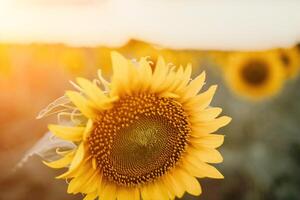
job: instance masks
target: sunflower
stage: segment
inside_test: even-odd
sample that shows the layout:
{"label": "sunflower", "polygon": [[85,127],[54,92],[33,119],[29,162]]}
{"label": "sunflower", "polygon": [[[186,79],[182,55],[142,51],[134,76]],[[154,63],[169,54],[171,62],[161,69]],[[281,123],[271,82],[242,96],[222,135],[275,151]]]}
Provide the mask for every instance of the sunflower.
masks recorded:
{"label": "sunflower", "polygon": [[224,68],[225,72],[225,76],[227,81],[231,88],[236,93],[254,100],[260,100],[264,98],[269,97],[276,94],[281,88],[283,84],[284,78],[284,73],[283,68],[281,63],[278,59],[276,54],[273,52],[267,51],[269,52],[245,52],[233,53],[231,54],[226,67]]}
{"label": "sunflower", "polygon": [[298,43],[295,45],[295,49],[299,52],[297,53],[300,53],[300,43]]}
{"label": "sunflower", "polygon": [[92,82],[83,78],[78,78],[76,87],[81,91],[66,91],[66,96],[75,110],[80,110],[81,120],[69,123],[68,126],[58,125],[49,125],[49,129],[55,136],[76,144],[76,148],[66,151],[58,151],[62,158],[45,164],[53,168],[65,168],[69,170],[56,178],[68,180],[68,193],[76,194],[80,193],[85,194],[85,200],[92,200],[98,197],[102,200],[115,199],[121,200],[132,199],[172,199],[183,196],[186,191],[193,195],[200,195],[202,191],[199,183],[196,178],[208,177],[220,179],[224,176],[215,168],[207,163],[220,163],[224,159],[216,149],[223,143],[224,136],[212,133],[229,123],[231,119],[227,116],[217,117],[223,109],[209,106],[217,86],[212,86],[205,92],[198,94],[205,82],[205,72],[191,80],[191,66],[176,68],[166,64],[162,57],[159,57],[154,71],[151,70],[150,64],[146,58],[141,58],[138,63],[126,59],[114,51],[112,55],[113,74],[111,84],[104,80],[99,72],[99,80]]}
{"label": "sunflower", "polygon": [[279,58],[282,63],[287,78],[293,78],[297,76],[300,66],[300,62],[299,53],[296,47],[295,48],[283,49],[279,49],[278,52]]}
{"label": "sunflower", "polygon": [[142,57],[143,55],[147,55],[150,62],[150,66],[154,69],[157,59],[159,56],[163,56],[166,62],[171,63],[175,65],[177,65],[185,63],[191,63],[197,65],[199,58],[199,53],[196,54],[194,51],[189,51],[175,50],[161,47],[161,46],[156,45],[136,40],[131,40],[124,46],[117,50],[127,54],[130,58]]}

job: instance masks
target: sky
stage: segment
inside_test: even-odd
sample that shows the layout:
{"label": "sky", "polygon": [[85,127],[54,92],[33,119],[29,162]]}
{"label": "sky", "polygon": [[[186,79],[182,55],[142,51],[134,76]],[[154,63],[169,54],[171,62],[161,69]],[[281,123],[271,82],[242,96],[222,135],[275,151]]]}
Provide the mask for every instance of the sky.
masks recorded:
{"label": "sky", "polygon": [[300,41],[300,1],[294,0],[268,0],[264,1],[254,0],[249,1],[219,0],[125,0],[0,0],[0,42],[29,43],[33,42],[54,43],[63,43],[75,46],[96,46],[100,45],[114,47],[122,46],[131,39],[137,39],[174,49],[227,50],[255,50],[290,46]]}

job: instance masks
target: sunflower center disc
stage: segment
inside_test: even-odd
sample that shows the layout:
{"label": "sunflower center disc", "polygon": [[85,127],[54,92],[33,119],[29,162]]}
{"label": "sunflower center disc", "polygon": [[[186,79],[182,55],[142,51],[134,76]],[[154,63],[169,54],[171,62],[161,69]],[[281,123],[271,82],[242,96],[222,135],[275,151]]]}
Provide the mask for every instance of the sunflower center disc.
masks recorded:
{"label": "sunflower center disc", "polygon": [[262,84],[267,80],[269,72],[268,65],[269,64],[262,61],[256,60],[258,61],[252,61],[248,63],[242,68],[241,72],[242,76],[246,82],[252,85],[258,85]]}
{"label": "sunflower center disc", "polygon": [[280,56],[280,58],[285,67],[289,67],[290,63],[290,59],[288,55],[286,53],[282,52]]}
{"label": "sunflower center disc", "polygon": [[90,152],[97,161],[97,165],[103,173],[104,177],[111,181],[113,181],[120,185],[135,185],[151,181],[164,174],[175,165],[180,158],[185,148],[190,131],[188,119],[182,107],[172,99],[159,97],[153,94],[140,94],[138,95],[122,97],[114,106],[111,110],[105,111],[94,124],[94,130],[88,139]]}

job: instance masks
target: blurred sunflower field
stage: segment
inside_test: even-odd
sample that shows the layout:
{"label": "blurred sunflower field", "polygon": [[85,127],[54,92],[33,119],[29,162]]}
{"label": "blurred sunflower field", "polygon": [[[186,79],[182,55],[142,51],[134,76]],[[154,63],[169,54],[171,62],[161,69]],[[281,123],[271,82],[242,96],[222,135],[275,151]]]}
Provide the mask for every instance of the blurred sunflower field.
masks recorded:
{"label": "blurred sunflower field", "polygon": [[[93,78],[97,69],[101,69],[105,78],[111,74],[110,52],[114,50],[121,52],[129,58],[135,59],[147,55],[152,62],[156,62],[158,55],[163,55],[167,62],[171,62],[176,66],[192,63],[195,73],[205,70],[209,78],[207,83],[217,83],[219,88],[213,103],[223,105],[226,112],[231,114],[233,118],[232,124],[223,131],[227,133],[225,143],[221,150],[224,155],[225,162],[220,167],[226,178],[222,181],[204,180],[207,192],[202,195],[200,199],[297,199],[299,194],[300,178],[296,173],[300,166],[299,159],[300,146],[299,135],[299,122],[300,108],[298,103],[300,98],[297,89],[300,83],[298,77],[300,53],[296,46],[283,49],[269,49],[265,51],[248,52],[240,51],[229,52],[219,51],[175,50],[162,48],[140,41],[133,40],[124,46],[119,48],[98,47],[92,48],[84,48],[72,47],[60,44],[39,44],[25,45],[1,44],[1,112],[1,170],[1,198],[10,199],[55,199],[59,198],[70,199],[77,198],[55,191],[62,191],[65,186],[61,181],[52,181],[52,173],[47,169],[35,157],[31,157],[24,167],[14,172],[10,171],[19,161],[25,153],[46,131],[46,124],[56,117],[51,117],[38,121],[34,120],[39,111],[52,100],[62,95],[65,88],[71,88],[67,80],[73,80],[77,75]],[[195,199],[197,198],[185,195],[184,199]]]}
{"label": "blurred sunflower field", "polygon": [[[140,32],[133,32],[127,41],[123,42],[123,25],[118,29],[113,29],[111,38],[105,34],[98,39],[81,44],[74,43],[73,39],[95,37],[83,31],[73,34],[73,28],[77,25],[72,25],[70,36],[62,35],[63,41],[56,40],[57,33],[67,31],[69,27],[61,26],[55,30],[53,39],[45,39],[42,25],[37,22],[37,33],[32,32],[32,38],[27,42],[21,41],[28,38],[29,28],[24,28],[24,39],[18,28],[23,24],[14,29],[5,21],[0,21],[0,166],[0,200],[26,200],[30,199],[47,200],[68,200],[93,199],[98,196],[85,196],[79,192],[74,195],[70,194],[69,180],[61,180],[53,178],[66,171],[62,169],[52,170],[42,162],[49,152],[35,153],[31,149],[42,148],[41,144],[48,130],[47,126],[57,121],[57,112],[48,116],[40,117],[42,111],[58,98],[64,96],[66,90],[80,87],[73,82],[78,77],[84,77],[90,80],[96,79],[98,70],[99,77],[113,82],[116,69],[111,58],[112,52],[118,52],[135,65],[145,58],[150,67],[151,74],[155,72],[162,56],[170,74],[176,69],[183,74],[188,71],[186,66],[192,66],[191,80],[198,80],[198,75],[205,70],[206,76],[204,90],[216,84],[218,88],[210,106],[220,106],[223,114],[232,117],[232,122],[216,132],[225,136],[223,145],[218,149],[225,160],[221,163],[212,161],[217,169],[224,175],[224,179],[209,179],[205,176],[199,178],[202,190],[200,196],[192,196],[187,184],[187,192],[182,196],[168,194],[170,199],[247,200],[298,200],[300,196],[300,107],[300,77],[299,79],[300,67],[300,34],[290,34],[296,37],[291,42],[275,43],[282,35],[275,33],[274,40],[268,46],[260,40],[243,43],[245,32],[237,33],[243,36],[237,38],[243,45],[234,42],[234,36],[229,42],[224,38],[218,37],[220,26],[213,30],[214,35],[206,32],[210,25],[203,27],[204,35],[198,34],[185,35],[191,31],[174,33],[164,30],[167,26],[162,18],[160,33],[147,17],[141,14],[142,18],[128,16],[128,20],[141,20]],[[187,16],[199,19],[203,16],[188,16],[189,10],[194,11],[196,3],[189,6],[174,3],[169,15],[177,15],[179,8],[183,10],[179,17]],[[107,6],[107,13],[101,10],[104,17],[110,14],[109,5],[117,7],[118,18],[125,3],[118,1],[99,2],[100,8]],[[286,8],[300,9],[299,3],[294,4],[285,7],[283,3],[273,8],[274,13],[288,12]],[[145,3],[145,13],[155,14],[152,9],[163,10],[159,2],[151,4]],[[80,10],[87,1],[66,1],[67,5],[76,4],[76,9]],[[90,26],[97,34],[97,23],[92,22]],[[128,5],[139,14],[138,7],[134,7],[135,1]],[[44,1],[47,7],[60,2]],[[294,21],[298,27],[300,17],[295,14]],[[252,6],[259,14],[259,2]],[[111,27],[107,25],[102,32],[109,33]],[[222,14],[222,8],[227,6],[223,2],[218,11]],[[102,44],[102,37],[104,41],[111,39],[110,44]],[[279,24],[285,30],[290,29],[288,25]],[[171,25],[176,28],[177,21],[172,21]],[[84,181],[90,183],[93,178],[89,177]],[[268,40],[272,33],[268,33],[264,39]],[[203,41],[204,47],[195,47]],[[186,26],[194,26],[192,20]],[[217,42],[226,44],[218,47]],[[51,22],[56,25],[65,22]],[[209,161],[212,154],[206,154]],[[97,163],[92,163],[94,168],[98,167]],[[30,1],[38,4],[43,1]],[[44,10],[48,15],[52,11]],[[175,80],[180,77],[173,74]],[[97,20],[97,15],[90,17]],[[186,22],[179,20],[180,25]],[[135,199],[129,195],[127,199]],[[236,16],[243,15],[240,11]],[[208,8],[213,4],[207,3]],[[245,8],[239,4],[241,10]],[[143,19],[150,24],[143,23]],[[198,36],[204,40],[197,40]],[[80,144],[77,140],[73,144]],[[72,165],[71,161],[65,165]],[[224,35],[228,34],[224,29]],[[220,146],[208,143],[212,146]]]}

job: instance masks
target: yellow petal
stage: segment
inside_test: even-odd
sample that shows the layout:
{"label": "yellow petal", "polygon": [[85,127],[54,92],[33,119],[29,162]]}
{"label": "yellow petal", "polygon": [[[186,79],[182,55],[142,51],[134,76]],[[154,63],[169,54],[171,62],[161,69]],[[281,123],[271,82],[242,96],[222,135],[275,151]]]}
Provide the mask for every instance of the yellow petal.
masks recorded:
{"label": "yellow petal", "polygon": [[223,160],[223,158],[221,154],[217,150],[209,148],[201,147],[196,148],[190,147],[187,151],[190,156],[194,157],[194,159],[199,159],[204,162],[211,163],[221,163]]}
{"label": "yellow petal", "polygon": [[75,169],[71,169],[73,170],[67,169],[69,170],[60,175],[55,177],[57,179],[66,179],[74,177],[76,173],[78,170],[78,168]]}
{"label": "yellow petal", "polygon": [[161,97],[170,98],[179,98],[180,96],[174,93],[168,92],[164,92],[160,94]]}
{"label": "yellow petal", "polygon": [[[69,167],[68,171],[67,171],[64,173],[56,177],[58,179],[63,179],[77,177],[81,175],[83,173],[84,173],[92,168],[90,164],[90,157],[86,157],[88,158],[85,158],[83,162],[80,165],[80,167],[71,168]],[[74,159],[73,157],[73,159],[72,162]]]}
{"label": "yellow petal", "polygon": [[132,200],[140,200],[140,192],[138,188],[134,188],[132,194]]}
{"label": "yellow petal", "polygon": [[140,79],[143,79],[140,82],[139,91],[147,91],[152,83],[152,70],[150,65],[146,58],[144,57],[145,58],[141,58],[139,62],[139,67],[138,69],[139,75],[138,75]]}
{"label": "yellow petal", "polygon": [[[124,71],[122,69],[126,69],[128,64],[128,60],[122,55],[119,53],[115,51],[111,52],[112,63],[113,73],[113,74],[118,77],[121,77],[125,74],[121,73]],[[125,70],[126,74],[127,72],[127,70]]]}
{"label": "yellow petal", "polygon": [[211,107],[213,108],[208,108],[199,112],[195,112],[195,110],[194,109],[189,112],[193,112],[193,114],[191,114],[191,123],[203,122],[210,121],[216,118],[222,111],[222,109],[217,107]]}
{"label": "yellow petal", "polygon": [[183,80],[183,72],[184,74],[183,68],[181,65],[175,74],[174,72],[174,76],[173,80],[174,80],[172,84],[168,89],[170,91],[177,91],[175,90],[179,87]]}
{"label": "yellow petal", "polygon": [[66,94],[66,96],[70,99],[72,103],[74,103],[77,108],[79,109],[82,114],[89,118],[94,118],[96,114],[94,110],[92,109],[91,104],[90,102],[79,93],[74,91],[67,91]]}
{"label": "yellow petal", "polygon": [[136,188],[132,188],[118,187],[117,192],[117,200],[139,200],[140,198],[139,190]]}
{"label": "yellow petal", "polygon": [[169,174],[166,174],[168,175],[163,175],[165,176],[161,177],[163,183],[167,189],[168,193],[170,199],[174,199],[176,195],[176,185],[173,184],[167,176],[169,176]]}
{"label": "yellow petal", "polygon": [[80,187],[80,186],[82,182],[82,180],[85,180],[81,177],[76,177],[78,178],[73,178],[69,183],[67,191],[68,194],[76,194],[80,192],[81,191],[77,189]]}
{"label": "yellow petal", "polygon": [[133,192],[135,192],[134,189],[121,187],[118,187],[117,192],[117,199],[120,200],[132,200],[133,198],[136,194]]}
{"label": "yellow petal", "polygon": [[97,192],[99,187],[102,183],[102,175],[98,172],[94,172],[94,175],[87,181],[81,185],[81,189],[83,193],[90,193]]}
{"label": "yellow petal", "polygon": [[192,135],[196,137],[200,136],[204,134],[207,134],[212,133],[216,131],[220,128],[228,124],[231,120],[231,118],[226,116],[223,116],[208,122],[199,123],[195,123],[193,124],[193,128]]}
{"label": "yellow petal", "polygon": [[206,177],[206,176],[205,172],[201,171],[200,170],[198,166],[194,164],[193,164],[190,162],[186,161],[182,163],[182,168],[187,171],[190,175],[200,178],[202,178]]}
{"label": "yellow petal", "polygon": [[163,185],[163,183],[162,185],[158,179],[156,183],[151,184],[150,190],[152,194],[152,199],[156,199],[167,200],[169,199],[168,194]]}
{"label": "yellow petal", "polygon": [[142,198],[140,199],[145,200],[154,200],[153,196],[152,191],[151,185],[147,184],[148,185],[144,185],[141,189],[141,196]]}
{"label": "yellow petal", "polygon": [[181,82],[175,90],[175,93],[182,93],[184,89],[189,82],[191,78],[192,67],[191,64],[188,64],[184,71],[184,72],[181,78]]}
{"label": "yellow petal", "polygon": [[[175,170],[174,170],[172,174],[166,175],[166,180],[173,189],[175,192],[174,194],[179,198],[181,198],[183,195],[185,191],[185,190],[181,185],[179,181],[178,183],[178,180],[173,177],[175,176],[176,178],[177,174],[176,176],[176,172]],[[175,171],[175,174],[174,172]]]}
{"label": "yellow petal", "polygon": [[[206,177],[220,179],[224,178],[222,174],[214,167],[198,159],[195,159],[195,157],[187,156],[186,155],[184,164],[183,164],[185,169],[191,173],[191,175],[198,177]],[[194,170],[195,168],[199,170]],[[191,165],[191,169],[190,167]]]}
{"label": "yellow petal", "polygon": [[61,168],[65,167],[70,164],[73,158],[74,154],[73,150],[72,152],[69,153],[65,155],[65,156],[58,160],[51,162],[47,162],[43,161],[43,163],[49,167],[54,168]]}
{"label": "yellow petal", "polygon": [[91,132],[92,134],[93,126],[93,121],[90,119],[89,119],[84,130],[83,135],[83,140],[85,141],[88,137],[90,134]]}
{"label": "yellow petal", "polygon": [[224,141],[224,135],[214,134],[207,134],[209,135],[204,135],[200,136],[197,138],[193,138],[192,141],[193,145],[194,143],[198,146],[210,148],[216,148],[222,145]]}
{"label": "yellow petal", "polygon": [[107,200],[115,200],[116,198],[116,194],[117,188],[115,184],[111,184],[107,183],[104,188],[102,192],[102,195],[100,199]]}
{"label": "yellow petal", "polygon": [[90,181],[90,184],[86,184],[85,188],[83,189],[87,189],[86,190],[88,193],[91,188],[96,188],[96,190],[98,194],[99,197],[100,192],[104,189],[104,185],[105,181],[103,179],[103,174],[99,173],[98,174],[98,175]]}
{"label": "yellow petal", "polygon": [[177,168],[176,173],[178,175],[177,179],[182,182],[181,183],[187,192],[193,195],[197,196],[201,194],[201,188],[199,182],[192,176],[187,173],[184,170],[178,169]]}
{"label": "yellow petal", "polygon": [[69,170],[60,175],[55,177],[57,179],[63,179],[72,178],[76,172],[77,170],[78,169],[74,169],[70,170],[69,168]]}
{"label": "yellow petal", "polygon": [[168,68],[165,64],[165,62],[163,58],[162,57],[158,57],[157,63],[152,77],[153,81],[151,85],[151,90],[153,91],[157,91],[157,90],[165,80],[168,72]]}
{"label": "yellow petal", "polygon": [[152,200],[157,199],[166,200],[168,199],[168,195],[165,190],[160,187],[160,183],[159,185],[158,182],[154,182],[156,183],[150,183],[146,185],[142,188],[142,199],[145,200],[151,199]]}
{"label": "yellow petal", "polygon": [[74,157],[72,163],[71,161],[70,169],[72,169],[76,168],[81,164],[83,160],[85,155],[85,151],[83,143],[81,143],[78,147],[78,149],[77,149]]}
{"label": "yellow petal", "polygon": [[92,166],[95,171],[97,168],[97,162],[95,158],[92,158]]}
{"label": "yellow petal", "polygon": [[61,148],[57,148],[55,151],[58,155],[63,156],[67,155],[69,153],[75,151],[73,149],[69,150],[62,150]]}
{"label": "yellow petal", "polygon": [[[92,170],[88,170],[83,173],[80,174],[80,176],[78,176],[72,179],[69,183],[68,189],[67,192],[70,193],[76,194],[80,192],[83,192],[88,182],[96,176],[98,172],[96,172]],[[98,187],[94,185],[90,184],[87,186],[89,187],[89,191],[94,192],[96,192]]]}
{"label": "yellow petal", "polygon": [[168,195],[168,199],[172,199],[170,200],[175,199],[175,195],[176,196],[174,192],[166,185],[164,185],[164,189],[166,194]]}
{"label": "yellow petal", "polygon": [[82,140],[82,136],[85,129],[85,127],[71,127],[56,125],[49,125],[48,128],[54,135],[62,139],[72,141],[78,141]]}
{"label": "yellow petal", "polygon": [[[166,70],[166,73],[163,79],[158,79],[160,80],[160,84],[156,83],[155,90],[153,92],[157,93],[161,93],[168,92],[175,93],[170,89],[175,86],[172,86],[181,80],[176,80],[175,66],[167,66],[169,65],[165,66]],[[156,79],[153,79],[153,84]]]}
{"label": "yellow petal", "polygon": [[134,93],[138,92],[141,85],[141,83],[143,83],[142,77],[139,76],[138,68],[134,63],[129,61],[128,64],[128,91],[126,91],[130,96],[133,92]]}
{"label": "yellow petal", "polygon": [[96,105],[98,109],[103,109],[103,105],[108,103],[109,101],[108,97],[104,94],[102,90],[94,84],[88,80],[83,78],[76,78],[77,82],[79,85],[83,90],[83,91],[92,102]]}
{"label": "yellow petal", "polygon": [[124,90],[128,91],[129,83],[129,76],[130,74],[128,72],[128,60],[125,58],[120,54],[116,52],[112,52],[111,54],[112,60],[113,75],[111,85],[112,89],[111,93],[113,97],[114,96],[123,90]]}
{"label": "yellow petal", "polygon": [[183,100],[184,101],[190,98],[195,96],[201,89],[204,84],[205,78],[205,72],[202,72],[200,75],[190,82],[188,86],[186,87],[182,98]]}
{"label": "yellow petal", "polygon": [[98,195],[96,194],[98,193],[91,193],[87,194],[83,200],[92,200],[96,199]]}
{"label": "yellow petal", "polygon": [[190,110],[194,110],[194,112],[198,112],[206,108],[211,102],[217,88],[217,86],[215,85],[213,85],[206,91],[200,94],[189,99],[190,100],[185,102],[185,106]]}

